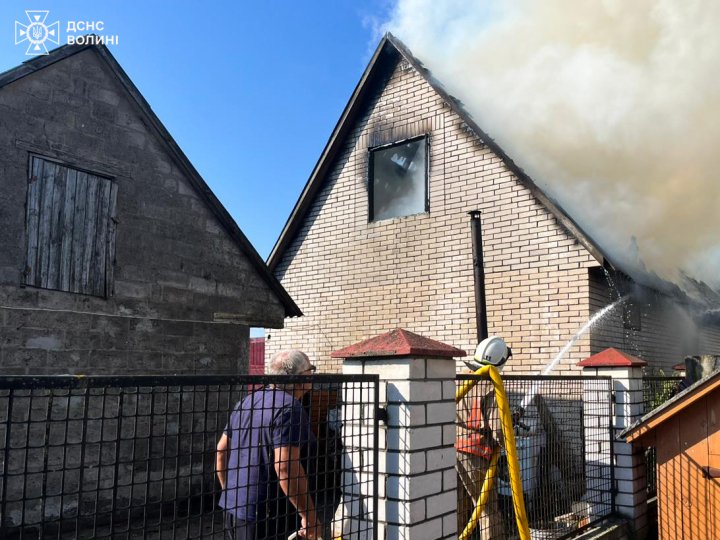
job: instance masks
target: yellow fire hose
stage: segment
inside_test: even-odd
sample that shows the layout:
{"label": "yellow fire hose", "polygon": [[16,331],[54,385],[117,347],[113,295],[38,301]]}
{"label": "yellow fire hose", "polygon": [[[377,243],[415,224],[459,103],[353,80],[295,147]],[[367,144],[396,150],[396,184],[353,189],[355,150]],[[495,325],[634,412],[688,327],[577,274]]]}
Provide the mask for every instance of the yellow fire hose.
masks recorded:
{"label": "yellow fire hose", "polygon": [[459,536],[459,540],[465,540],[469,538],[477,526],[480,517],[490,497],[490,490],[492,489],[494,481],[496,475],[497,465],[500,453],[499,446],[494,449],[489,466],[486,473],[480,497],[472,514],[465,528]]}
{"label": "yellow fire hose", "polygon": [[[528,520],[525,507],[519,463],[510,408],[502,380],[498,371],[494,366],[487,365],[480,368],[474,374],[480,377],[488,377],[493,384],[499,411],[504,438],[510,479],[510,484],[515,511],[516,521],[521,540],[531,540]],[[488,500],[496,472],[499,455],[499,448],[496,448],[492,455],[491,462],[485,477],[482,491],[472,515],[465,529],[459,537],[460,540],[467,540],[476,527],[482,512]],[[456,392],[456,404],[477,384],[477,380],[466,381]]]}

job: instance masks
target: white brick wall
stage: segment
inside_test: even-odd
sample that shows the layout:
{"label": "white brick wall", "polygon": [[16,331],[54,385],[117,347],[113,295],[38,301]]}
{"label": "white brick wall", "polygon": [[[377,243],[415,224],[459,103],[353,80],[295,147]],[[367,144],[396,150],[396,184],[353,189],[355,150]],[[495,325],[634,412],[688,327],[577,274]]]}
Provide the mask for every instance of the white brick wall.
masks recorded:
{"label": "white brick wall", "polygon": [[[343,495],[342,513],[344,534],[357,528],[357,516],[361,516],[360,510],[376,490],[378,496],[379,538],[412,540],[456,538],[456,516],[455,429],[454,423],[455,415],[454,384],[455,364],[453,359],[394,358],[369,358],[360,360],[354,359],[345,362],[346,372],[380,373],[380,385],[386,387],[386,400],[380,404],[388,407],[388,426],[381,426],[379,453],[379,484],[356,489]],[[361,445],[366,449],[348,453],[346,467],[349,472],[356,468],[355,464],[368,463],[372,447],[370,439],[365,438]],[[362,422],[345,419],[343,433],[346,448],[357,447],[360,439],[355,433],[363,430]],[[427,365],[433,365],[434,378],[427,379]],[[453,394],[443,393],[448,383],[453,386]]]}

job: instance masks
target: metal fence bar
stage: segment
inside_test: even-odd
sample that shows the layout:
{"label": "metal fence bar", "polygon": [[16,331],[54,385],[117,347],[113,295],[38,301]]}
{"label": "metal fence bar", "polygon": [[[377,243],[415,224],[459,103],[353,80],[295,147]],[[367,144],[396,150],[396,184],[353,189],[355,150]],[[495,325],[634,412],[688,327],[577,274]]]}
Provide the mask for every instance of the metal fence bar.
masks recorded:
{"label": "metal fence bar", "polygon": [[[0,377],[0,456],[2,469],[0,495],[0,539],[63,538],[154,538],[163,539],[224,538],[227,512],[218,506],[221,491],[215,477],[216,444],[231,414],[290,415],[283,425],[292,433],[308,430],[301,459],[310,483],[310,491],[298,494],[324,503],[323,516],[329,527],[341,493],[366,493],[372,503],[359,516],[364,524],[344,540],[377,533],[378,481],[378,379],[377,375],[243,376],[36,377]],[[278,513],[292,508],[279,491],[266,503],[277,507],[274,526],[285,522],[290,529],[298,526],[295,515]],[[336,467],[344,453],[358,448],[370,458],[359,461],[357,472]],[[349,415],[335,411],[335,419],[349,418],[360,427],[332,424],[327,416],[335,408],[349,411]],[[249,409],[258,404],[253,399],[272,395],[283,401]],[[308,389],[301,407],[282,392],[298,397]],[[240,463],[227,474],[242,475],[247,466]],[[341,526],[348,517],[344,504],[336,524]],[[345,450],[340,440],[350,445]]]}
{"label": "metal fence bar", "polygon": [[[653,410],[672,397],[678,391],[680,383],[684,378],[676,376],[645,376],[643,379],[643,394],[644,412],[645,414]],[[648,497],[653,498],[657,493],[657,480],[656,476],[657,466],[656,467],[657,459],[656,449],[653,447],[645,450],[645,455],[647,490]]]}
{"label": "metal fence bar", "polygon": [[[533,538],[568,538],[609,515],[613,510],[611,381],[609,377],[508,375],[503,378],[514,417],[515,436],[522,473],[524,495]],[[458,383],[475,380],[477,384],[465,398],[458,403],[458,439],[459,506],[458,530],[462,530],[479,496],[489,458],[495,445],[502,442],[496,403],[489,383],[469,374],[457,375]],[[495,539],[510,537],[515,534],[513,508],[505,458],[501,454],[495,486],[480,521],[476,538]]]}
{"label": "metal fence bar", "polygon": [[[89,388],[85,386],[82,402],[82,412],[81,435],[79,447],[80,449],[80,459],[78,463],[79,481],[77,491],[77,506],[75,512],[77,517],[75,527],[76,532],[81,530],[82,516],[82,507],[81,502],[83,499],[83,495],[85,483],[85,468],[83,465],[85,462],[85,455],[86,445],[82,443],[86,440],[87,432],[89,405]],[[68,419],[70,415],[70,402],[68,405]],[[93,521],[92,533],[95,533],[95,525]]]}
{"label": "metal fence bar", "polygon": [[4,446],[3,451],[2,476],[2,488],[0,500],[0,530],[2,530],[4,525],[7,513],[6,505],[7,497],[8,469],[9,455],[10,447],[9,443],[11,420],[13,413],[13,406],[12,391],[8,391],[7,396],[6,420],[5,425],[3,441]]}
{"label": "metal fence bar", "polygon": [[613,405],[615,402],[615,395],[611,379],[609,382],[609,391],[610,391],[608,403],[609,428],[608,432],[609,436],[608,442],[610,451],[610,462],[613,466],[610,467],[611,504],[611,511],[614,515],[616,511],[616,496],[618,492],[615,473],[615,451],[614,453],[615,443],[613,419],[614,414]]}
{"label": "metal fence bar", "polygon": [[[377,486],[379,486],[379,470],[378,466],[379,460],[379,416],[378,412],[380,407],[379,404],[379,388],[374,392],[373,409],[375,412],[373,416],[373,444],[372,457],[373,468],[372,472],[373,476],[373,486],[377,487],[373,491],[372,501],[373,507],[373,514],[377,515],[378,510],[379,498]],[[378,519],[372,520],[372,539],[378,538]]]}
{"label": "metal fence bar", "polygon": [[672,397],[677,392],[679,383],[684,379],[678,376],[645,376],[643,379],[643,400],[646,413],[659,406]]}

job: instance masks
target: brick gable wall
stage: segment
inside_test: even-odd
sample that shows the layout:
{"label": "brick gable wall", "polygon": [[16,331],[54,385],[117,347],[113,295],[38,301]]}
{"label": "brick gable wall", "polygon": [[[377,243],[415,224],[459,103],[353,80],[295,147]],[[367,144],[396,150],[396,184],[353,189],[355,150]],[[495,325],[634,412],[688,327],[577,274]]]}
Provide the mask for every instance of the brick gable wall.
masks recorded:
{"label": "brick gable wall", "polygon": [[[598,264],[515,177],[498,156],[481,143],[416,70],[401,62],[357,123],[298,232],[274,272],[305,314],[301,319],[286,319],[286,329],[269,331],[267,358],[280,349],[292,347],[304,349],[327,371],[340,372],[340,363],[328,357],[331,351],[399,326],[472,352],[476,344],[475,314],[469,210],[481,209],[490,333],[502,335],[513,346],[514,358],[506,371],[536,371],[552,359],[588,317],[590,311],[588,269]],[[368,223],[367,176],[368,147],[423,134],[430,135],[429,178],[430,213]],[[575,370],[574,364],[591,352],[587,337],[574,345],[560,371]]]}

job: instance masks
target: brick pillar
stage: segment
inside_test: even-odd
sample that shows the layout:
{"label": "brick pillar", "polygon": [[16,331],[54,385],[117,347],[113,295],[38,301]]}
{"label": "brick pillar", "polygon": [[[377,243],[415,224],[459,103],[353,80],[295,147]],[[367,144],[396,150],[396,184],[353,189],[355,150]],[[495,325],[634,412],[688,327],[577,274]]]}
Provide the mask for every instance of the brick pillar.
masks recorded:
{"label": "brick pillar", "polygon": [[609,348],[578,363],[583,369],[583,375],[611,377],[614,397],[612,426],[614,461],[614,474],[616,489],[614,500],[616,512],[629,519],[637,538],[645,538],[648,526],[647,505],[647,486],[646,469],[643,449],[634,447],[618,437],[619,433],[642,417],[644,411],[643,398],[643,375],[642,368],[648,364],[643,360],[615,349]]}
{"label": "brick pillar", "polygon": [[[377,512],[379,518],[378,535],[380,540],[435,540],[457,538],[456,525],[457,492],[455,465],[455,358],[465,356],[465,351],[398,329],[332,353],[334,358],[343,358],[343,374],[379,374],[381,406],[388,407],[387,426],[382,425],[379,440],[379,485],[368,487],[377,490],[379,501]],[[353,524],[353,509],[368,507],[367,501],[357,501],[358,494],[346,493],[343,497],[344,512],[343,537],[359,527]],[[352,459],[361,459],[362,452],[352,452],[348,457],[348,470],[352,469]],[[343,426],[343,432],[352,433],[350,426]],[[360,499],[368,497],[370,493],[360,493]]]}

